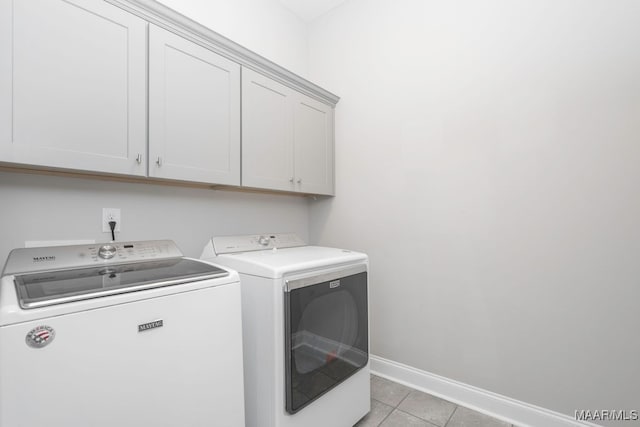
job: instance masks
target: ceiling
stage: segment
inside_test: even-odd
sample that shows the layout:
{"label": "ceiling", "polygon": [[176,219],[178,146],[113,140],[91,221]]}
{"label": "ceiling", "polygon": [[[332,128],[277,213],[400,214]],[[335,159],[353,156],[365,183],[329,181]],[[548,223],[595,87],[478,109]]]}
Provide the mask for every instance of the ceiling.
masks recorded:
{"label": "ceiling", "polygon": [[345,2],[347,0],[279,0],[281,4],[291,11],[301,19],[308,23],[312,21]]}

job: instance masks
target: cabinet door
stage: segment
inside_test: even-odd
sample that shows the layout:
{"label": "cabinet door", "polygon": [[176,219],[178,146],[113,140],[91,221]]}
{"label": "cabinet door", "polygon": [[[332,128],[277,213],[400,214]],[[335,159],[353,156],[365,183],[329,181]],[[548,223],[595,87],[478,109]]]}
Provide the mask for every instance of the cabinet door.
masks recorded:
{"label": "cabinet door", "polygon": [[22,164],[124,174],[146,175],[146,22],[101,0],[0,0],[1,29],[0,58],[0,161]]}
{"label": "cabinet door", "polygon": [[295,99],[294,116],[295,166],[295,174],[296,190],[305,193],[334,195],[334,112],[333,108],[297,92]]}
{"label": "cabinet door", "polygon": [[149,176],[201,182],[235,185],[240,185],[240,65],[194,43],[158,27],[150,24],[149,59]]}
{"label": "cabinet door", "polygon": [[293,97],[294,93],[291,89],[247,68],[242,68],[242,185],[250,187],[279,190],[291,191],[295,189],[293,163]]}

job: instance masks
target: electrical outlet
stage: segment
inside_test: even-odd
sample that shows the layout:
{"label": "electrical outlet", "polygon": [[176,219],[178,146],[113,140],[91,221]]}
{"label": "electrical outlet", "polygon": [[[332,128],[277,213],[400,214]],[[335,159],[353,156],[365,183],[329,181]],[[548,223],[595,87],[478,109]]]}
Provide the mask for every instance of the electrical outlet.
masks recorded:
{"label": "electrical outlet", "polygon": [[116,221],[115,232],[121,232],[121,212],[119,208],[103,208],[102,217],[102,231],[105,233],[111,233],[111,229],[109,225],[109,221]]}

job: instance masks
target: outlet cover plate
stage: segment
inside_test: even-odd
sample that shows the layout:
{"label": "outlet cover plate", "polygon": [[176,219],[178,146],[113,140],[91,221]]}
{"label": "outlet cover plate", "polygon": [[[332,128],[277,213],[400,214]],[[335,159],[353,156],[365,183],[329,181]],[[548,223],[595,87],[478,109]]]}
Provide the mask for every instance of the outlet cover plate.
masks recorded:
{"label": "outlet cover plate", "polygon": [[121,210],[118,208],[103,208],[102,217],[102,232],[106,233],[110,233],[111,231],[110,227],[108,222],[112,220],[116,221],[116,225],[115,232],[121,232]]}

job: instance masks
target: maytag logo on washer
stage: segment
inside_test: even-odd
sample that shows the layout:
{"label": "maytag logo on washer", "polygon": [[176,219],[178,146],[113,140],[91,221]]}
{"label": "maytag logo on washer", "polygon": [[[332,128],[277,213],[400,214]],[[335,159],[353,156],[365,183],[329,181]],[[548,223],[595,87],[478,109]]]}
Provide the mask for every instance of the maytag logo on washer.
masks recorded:
{"label": "maytag logo on washer", "polygon": [[336,281],[331,281],[329,284],[330,288],[336,288],[340,286],[340,280],[334,280]]}
{"label": "maytag logo on washer", "polygon": [[41,262],[50,261],[54,261],[56,260],[56,256],[50,255],[46,256],[43,256],[33,257],[33,261],[34,263]]}
{"label": "maytag logo on washer", "polygon": [[25,340],[27,345],[33,348],[40,348],[44,347],[54,340],[55,336],[55,330],[49,326],[41,325],[31,330],[26,336]]}
{"label": "maytag logo on washer", "polygon": [[164,320],[161,319],[138,325],[138,332],[141,332],[156,328],[163,327],[163,321]]}

